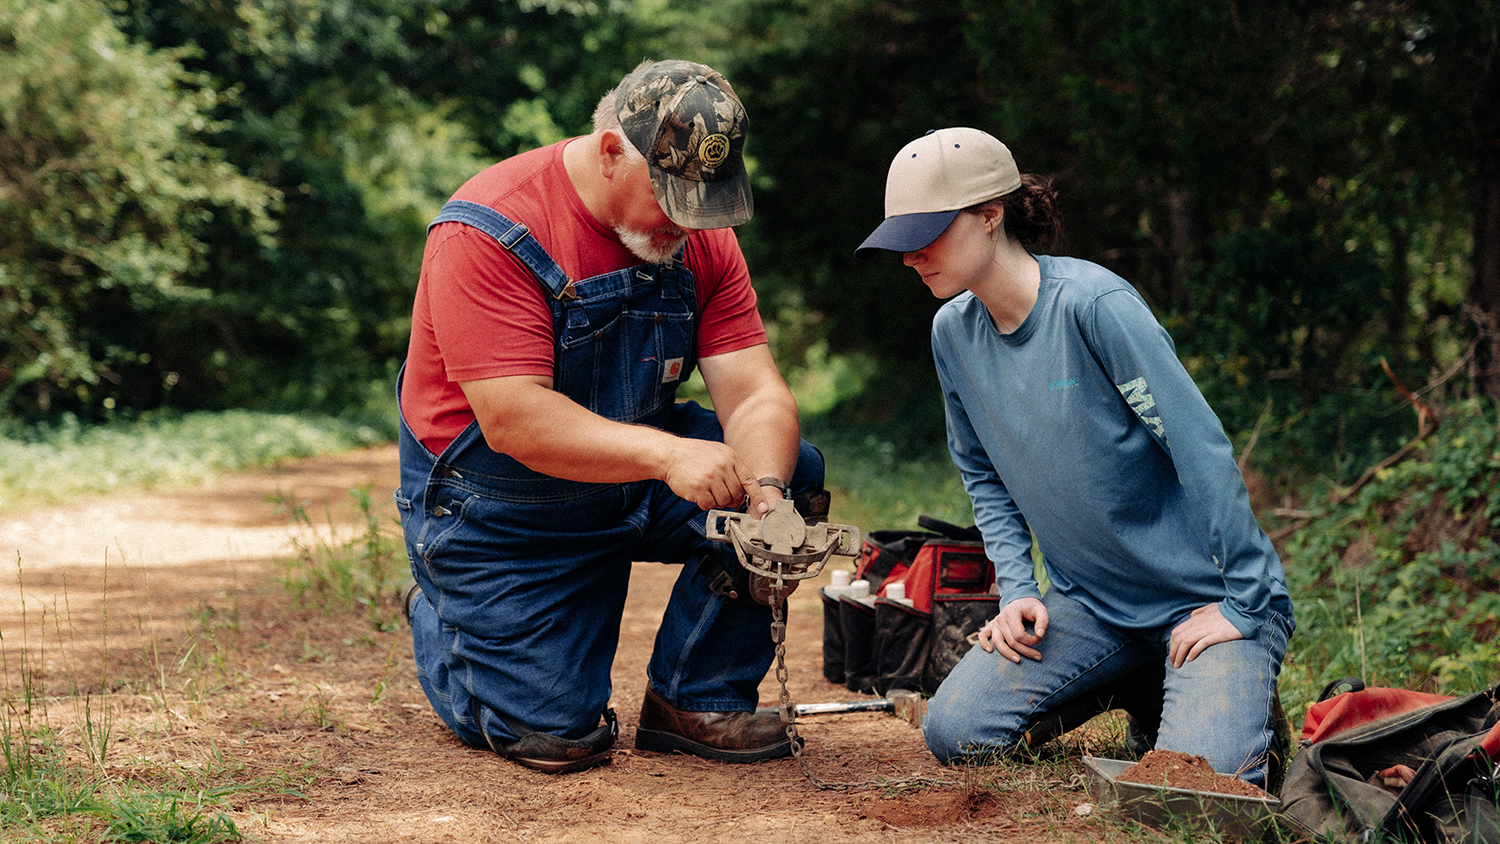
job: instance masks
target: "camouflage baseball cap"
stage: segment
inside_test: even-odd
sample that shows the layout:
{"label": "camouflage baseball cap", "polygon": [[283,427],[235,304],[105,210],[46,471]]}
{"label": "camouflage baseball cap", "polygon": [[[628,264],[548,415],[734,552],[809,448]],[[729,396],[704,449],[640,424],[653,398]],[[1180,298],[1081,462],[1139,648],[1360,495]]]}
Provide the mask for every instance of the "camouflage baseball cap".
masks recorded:
{"label": "camouflage baseball cap", "polygon": [[667,60],[641,66],[624,79],[618,87],[615,108],[626,137],[648,160],[655,196],[666,215],[678,225],[693,229],[710,229],[736,226],[749,220],[754,213],[751,191],[741,152],[748,129],[748,116],[725,77],[708,66],[680,60]]}

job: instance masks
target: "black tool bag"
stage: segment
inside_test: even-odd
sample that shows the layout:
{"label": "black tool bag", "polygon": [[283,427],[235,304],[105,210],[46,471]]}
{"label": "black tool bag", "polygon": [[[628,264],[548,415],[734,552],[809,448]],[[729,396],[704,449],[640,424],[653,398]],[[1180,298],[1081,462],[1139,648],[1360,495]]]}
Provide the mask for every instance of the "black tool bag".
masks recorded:
{"label": "black tool bag", "polygon": [[[824,678],[858,692],[884,694],[896,688],[932,693],[971,645],[980,628],[998,612],[998,596],[993,593],[994,571],[975,527],[962,528],[925,516],[919,518],[920,531],[872,531],[865,538],[854,576],[870,582],[872,597],[860,600],[846,596],[834,599],[824,592]],[[906,588],[906,603],[886,596],[890,584],[899,582]]]}
{"label": "black tool bag", "polygon": [[[839,635],[842,648],[840,659],[844,669],[843,683],[849,690],[869,694],[874,693],[876,672],[875,610],[872,601],[843,596],[834,601],[833,611],[841,631]],[[825,665],[825,676],[829,673]]]}
{"label": "black tool bag", "polygon": [[[851,690],[872,694],[874,687],[875,666],[873,601],[862,602],[840,599],[820,589],[824,610],[823,658],[824,677],[830,682],[844,684]],[[853,578],[868,581],[873,596],[892,572],[905,571],[922,545],[928,540],[940,538],[939,534],[923,531],[878,530],[865,533]]]}
{"label": "black tool bag", "polygon": [[[1500,686],[1456,699],[1398,689],[1366,688],[1360,680],[1341,680],[1329,685],[1308,713],[1298,753],[1292,758],[1280,796],[1282,824],[1319,842],[1421,842],[1425,844],[1500,844],[1500,796],[1497,792],[1496,769],[1500,753]],[[1341,684],[1353,690],[1332,695]]]}
{"label": "black tool bag", "polygon": [[[981,589],[959,592],[940,592],[933,595],[932,628],[932,640],[921,689],[932,692],[976,643],[980,629],[999,613],[998,596],[986,585]],[[994,573],[992,567],[988,572],[988,584],[994,584]],[[917,688],[905,685],[892,685],[892,688]]]}

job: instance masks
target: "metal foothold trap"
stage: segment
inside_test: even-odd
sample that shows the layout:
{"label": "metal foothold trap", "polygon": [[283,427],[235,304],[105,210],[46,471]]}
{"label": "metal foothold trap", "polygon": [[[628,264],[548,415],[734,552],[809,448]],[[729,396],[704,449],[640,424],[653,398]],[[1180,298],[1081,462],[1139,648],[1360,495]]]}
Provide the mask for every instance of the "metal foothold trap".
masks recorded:
{"label": "metal foothold trap", "polygon": [[[780,691],[778,711],[789,739],[792,754],[806,780],[821,790],[842,790],[910,784],[951,785],[950,781],[919,777],[892,780],[884,777],[860,782],[833,782],[818,777],[805,760],[796,724],[799,707],[793,706],[787,684],[789,676],[786,664],[786,597],[792,590],[785,582],[805,580],[817,576],[831,556],[859,557],[861,535],[858,527],[822,522],[807,524],[790,500],[772,499],[770,509],[761,520],[741,512],[709,510],[705,531],[707,539],[730,542],[742,567],[773,581],[770,605],[772,616],[771,637],[775,645],[775,670]],[[890,698],[867,702],[804,705],[802,713],[873,711],[893,711],[916,723],[925,709],[920,696],[909,692],[899,696],[893,692]]]}
{"label": "metal foothold trap", "polygon": [[729,542],[734,549],[740,564],[753,573],[781,582],[807,579],[817,576],[831,556],[857,557],[860,545],[860,532],[857,527],[823,522],[808,525],[789,499],[771,499],[771,510],[759,519],[734,511],[714,510],[708,511],[705,534],[708,539]]}

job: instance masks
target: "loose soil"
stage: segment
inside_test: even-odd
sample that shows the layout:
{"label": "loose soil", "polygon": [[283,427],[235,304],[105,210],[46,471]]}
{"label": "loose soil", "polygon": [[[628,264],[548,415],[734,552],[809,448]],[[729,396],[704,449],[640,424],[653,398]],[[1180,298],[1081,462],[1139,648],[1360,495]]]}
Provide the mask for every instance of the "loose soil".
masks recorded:
{"label": "loose soil", "polygon": [[1224,794],[1265,799],[1271,797],[1265,791],[1237,777],[1218,773],[1204,757],[1174,751],[1152,750],[1143,755],[1141,760],[1115,777],[1117,781],[1173,787],[1218,794]]}
{"label": "loose soil", "polygon": [[[741,766],[634,750],[634,733],[653,636],[677,569],[652,563],[635,566],[612,680],[622,730],[610,765],[571,775],[545,776],[457,742],[432,713],[415,679],[409,638],[393,598],[369,611],[330,610],[290,596],[281,581],[299,566],[299,550],[359,538],[365,520],[348,491],[368,484],[380,519],[395,533],[391,495],[397,473],[395,448],[382,447],[224,476],[195,488],[121,494],[0,516],[0,551],[15,567],[0,579],[0,648],[8,709],[30,700],[24,719],[54,725],[81,765],[87,725],[109,724],[105,774],[150,788],[227,787],[229,814],[248,839],[272,842],[742,842],[946,842],[1024,839],[1032,843],[1154,840],[1155,834],[1088,809],[1082,754],[1118,755],[1118,741],[1075,730],[1037,760],[977,768],[943,768],[925,749],[918,726],[881,712],[807,716],[798,720],[810,769],[827,781],[883,780],[888,784],[843,791],[814,789],[791,759]],[[812,581],[791,598],[787,655],[790,691],[796,702],[866,700],[821,675],[821,610]],[[292,523],[267,498],[306,502],[315,529]],[[779,690],[772,674],[761,687],[762,705],[775,704]],[[910,777],[944,781],[941,785],[899,785]]]}

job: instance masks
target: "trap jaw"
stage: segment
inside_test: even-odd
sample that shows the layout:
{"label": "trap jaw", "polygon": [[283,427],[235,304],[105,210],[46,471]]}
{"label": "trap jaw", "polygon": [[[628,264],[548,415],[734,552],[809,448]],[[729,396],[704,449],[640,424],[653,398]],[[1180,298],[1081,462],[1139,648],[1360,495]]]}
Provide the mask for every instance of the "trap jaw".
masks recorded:
{"label": "trap jaw", "polygon": [[820,522],[810,526],[796,510],[792,500],[770,499],[771,509],[760,519],[735,511],[714,510],[708,511],[705,532],[707,539],[729,542],[734,549],[739,563],[750,572],[770,579],[776,594],[785,594],[787,581],[799,581],[817,576],[831,556],[857,557],[860,545],[860,533],[857,527]]}

